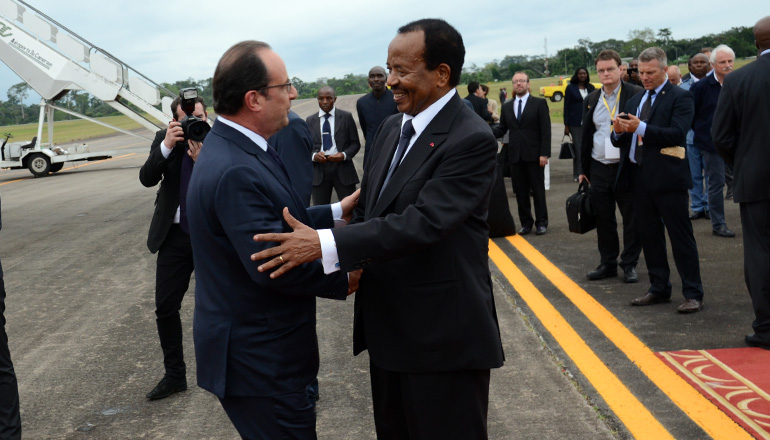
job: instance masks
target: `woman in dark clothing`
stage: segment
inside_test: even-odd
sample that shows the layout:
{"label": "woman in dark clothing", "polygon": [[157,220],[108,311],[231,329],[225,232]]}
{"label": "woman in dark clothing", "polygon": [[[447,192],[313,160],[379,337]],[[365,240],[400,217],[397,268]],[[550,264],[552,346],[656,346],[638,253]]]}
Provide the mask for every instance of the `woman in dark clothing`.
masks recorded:
{"label": "woman in dark clothing", "polygon": [[576,182],[581,173],[579,153],[581,145],[583,100],[591,91],[595,90],[595,86],[591,84],[589,75],[587,69],[583,67],[579,67],[570,80],[570,83],[565,90],[564,105],[564,135],[571,135],[574,146],[573,165],[573,178]]}

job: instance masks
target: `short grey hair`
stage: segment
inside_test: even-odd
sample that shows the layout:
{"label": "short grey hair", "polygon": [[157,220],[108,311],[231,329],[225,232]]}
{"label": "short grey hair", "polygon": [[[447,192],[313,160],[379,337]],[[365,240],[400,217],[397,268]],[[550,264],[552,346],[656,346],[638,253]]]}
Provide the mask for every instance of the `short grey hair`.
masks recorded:
{"label": "short grey hair", "polygon": [[712,50],[710,57],[710,61],[711,65],[716,63],[716,57],[717,53],[726,53],[732,56],[733,60],[735,60],[735,53],[728,45],[721,44]]}
{"label": "short grey hair", "polygon": [[652,61],[657,60],[659,64],[661,69],[666,70],[667,68],[667,57],[665,53],[661,48],[657,47],[651,47],[646,49],[641,52],[638,58],[639,62],[643,62],[647,63]]}

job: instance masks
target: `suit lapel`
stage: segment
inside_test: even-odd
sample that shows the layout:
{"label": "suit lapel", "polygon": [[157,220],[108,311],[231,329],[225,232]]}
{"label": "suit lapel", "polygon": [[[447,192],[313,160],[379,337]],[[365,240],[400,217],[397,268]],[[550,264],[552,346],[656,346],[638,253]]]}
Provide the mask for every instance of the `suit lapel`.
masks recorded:
{"label": "suit lapel", "polygon": [[662,102],[665,102],[668,98],[668,92],[673,85],[670,82],[666,81],[666,83],[659,94],[655,99],[651,106],[650,113],[648,120],[652,120],[653,116],[655,113],[656,109],[660,106]]}
{"label": "suit lapel", "polygon": [[398,122],[394,123],[394,127],[387,133],[382,145],[383,149],[382,160],[374,161],[370,164],[371,170],[370,172],[372,176],[371,181],[376,183],[370,186],[367,195],[367,199],[375,203],[368,203],[366,209],[366,216],[368,219],[370,213],[374,208],[388,170],[396,150],[400,136],[400,131],[402,118],[398,118]]}
{"label": "suit lapel", "polygon": [[[439,113],[432,120],[416,140],[378,199],[373,208],[371,215],[376,217],[381,215],[384,211],[396,198],[404,186],[430,155],[441,147],[448,135],[449,129],[459,109],[463,104],[459,97],[455,94]],[[395,134],[396,146],[400,135],[397,129]],[[394,154],[388,154],[391,159]],[[378,190],[382,185],[380,181]]]}
{"label": "suit lapel", "polygon": [[340,133],[341,133],[343,124],[342,119],[340,116],[340,111],[335,108],[334,111],[334,123],[335,121],[334,134],[335,142],[338,148],[336,150],[341,151]]}

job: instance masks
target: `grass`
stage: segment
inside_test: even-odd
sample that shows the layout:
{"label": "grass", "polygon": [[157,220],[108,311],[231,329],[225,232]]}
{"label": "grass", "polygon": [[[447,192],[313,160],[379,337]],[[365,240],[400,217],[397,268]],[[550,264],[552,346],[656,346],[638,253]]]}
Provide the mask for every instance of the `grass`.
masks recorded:
{"label": "grass", "polygon": [[[80,141],[116,133],[114,130],[82,119],[71,119],[73,120],[56,121],[54,132],[54,144],[62,144]],[[37,135],[38,123],[30,123],[28,124],[16,125],[0,127],[0,133],[10,133],[15,137],[8,142],[21,141],[28,141]],[[123,115],[112,116],[97,118],[98,120],[125,130],[131,130],[141,128],[140,124]],[[43,125],[42,143],[48,143],[48,122]]]}

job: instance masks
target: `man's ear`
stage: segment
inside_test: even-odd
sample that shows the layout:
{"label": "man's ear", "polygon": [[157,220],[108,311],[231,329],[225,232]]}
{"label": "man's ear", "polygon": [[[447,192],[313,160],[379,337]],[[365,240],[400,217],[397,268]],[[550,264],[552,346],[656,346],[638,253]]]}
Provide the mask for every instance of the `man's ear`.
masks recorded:
{"label": "man's ear", "polygon": [[437,86],[440,88],[446,87],[449,83],[451,72],[451,68],[446,64],[442,62],[435,70],[437,77]]}
{"label": "man's ear", "polygon": [[253,112],[260,111],[262,106],[265,99],[264,95],[259,92],[255,90],[252,90],[247,92],[244,96],[244,106]]}

